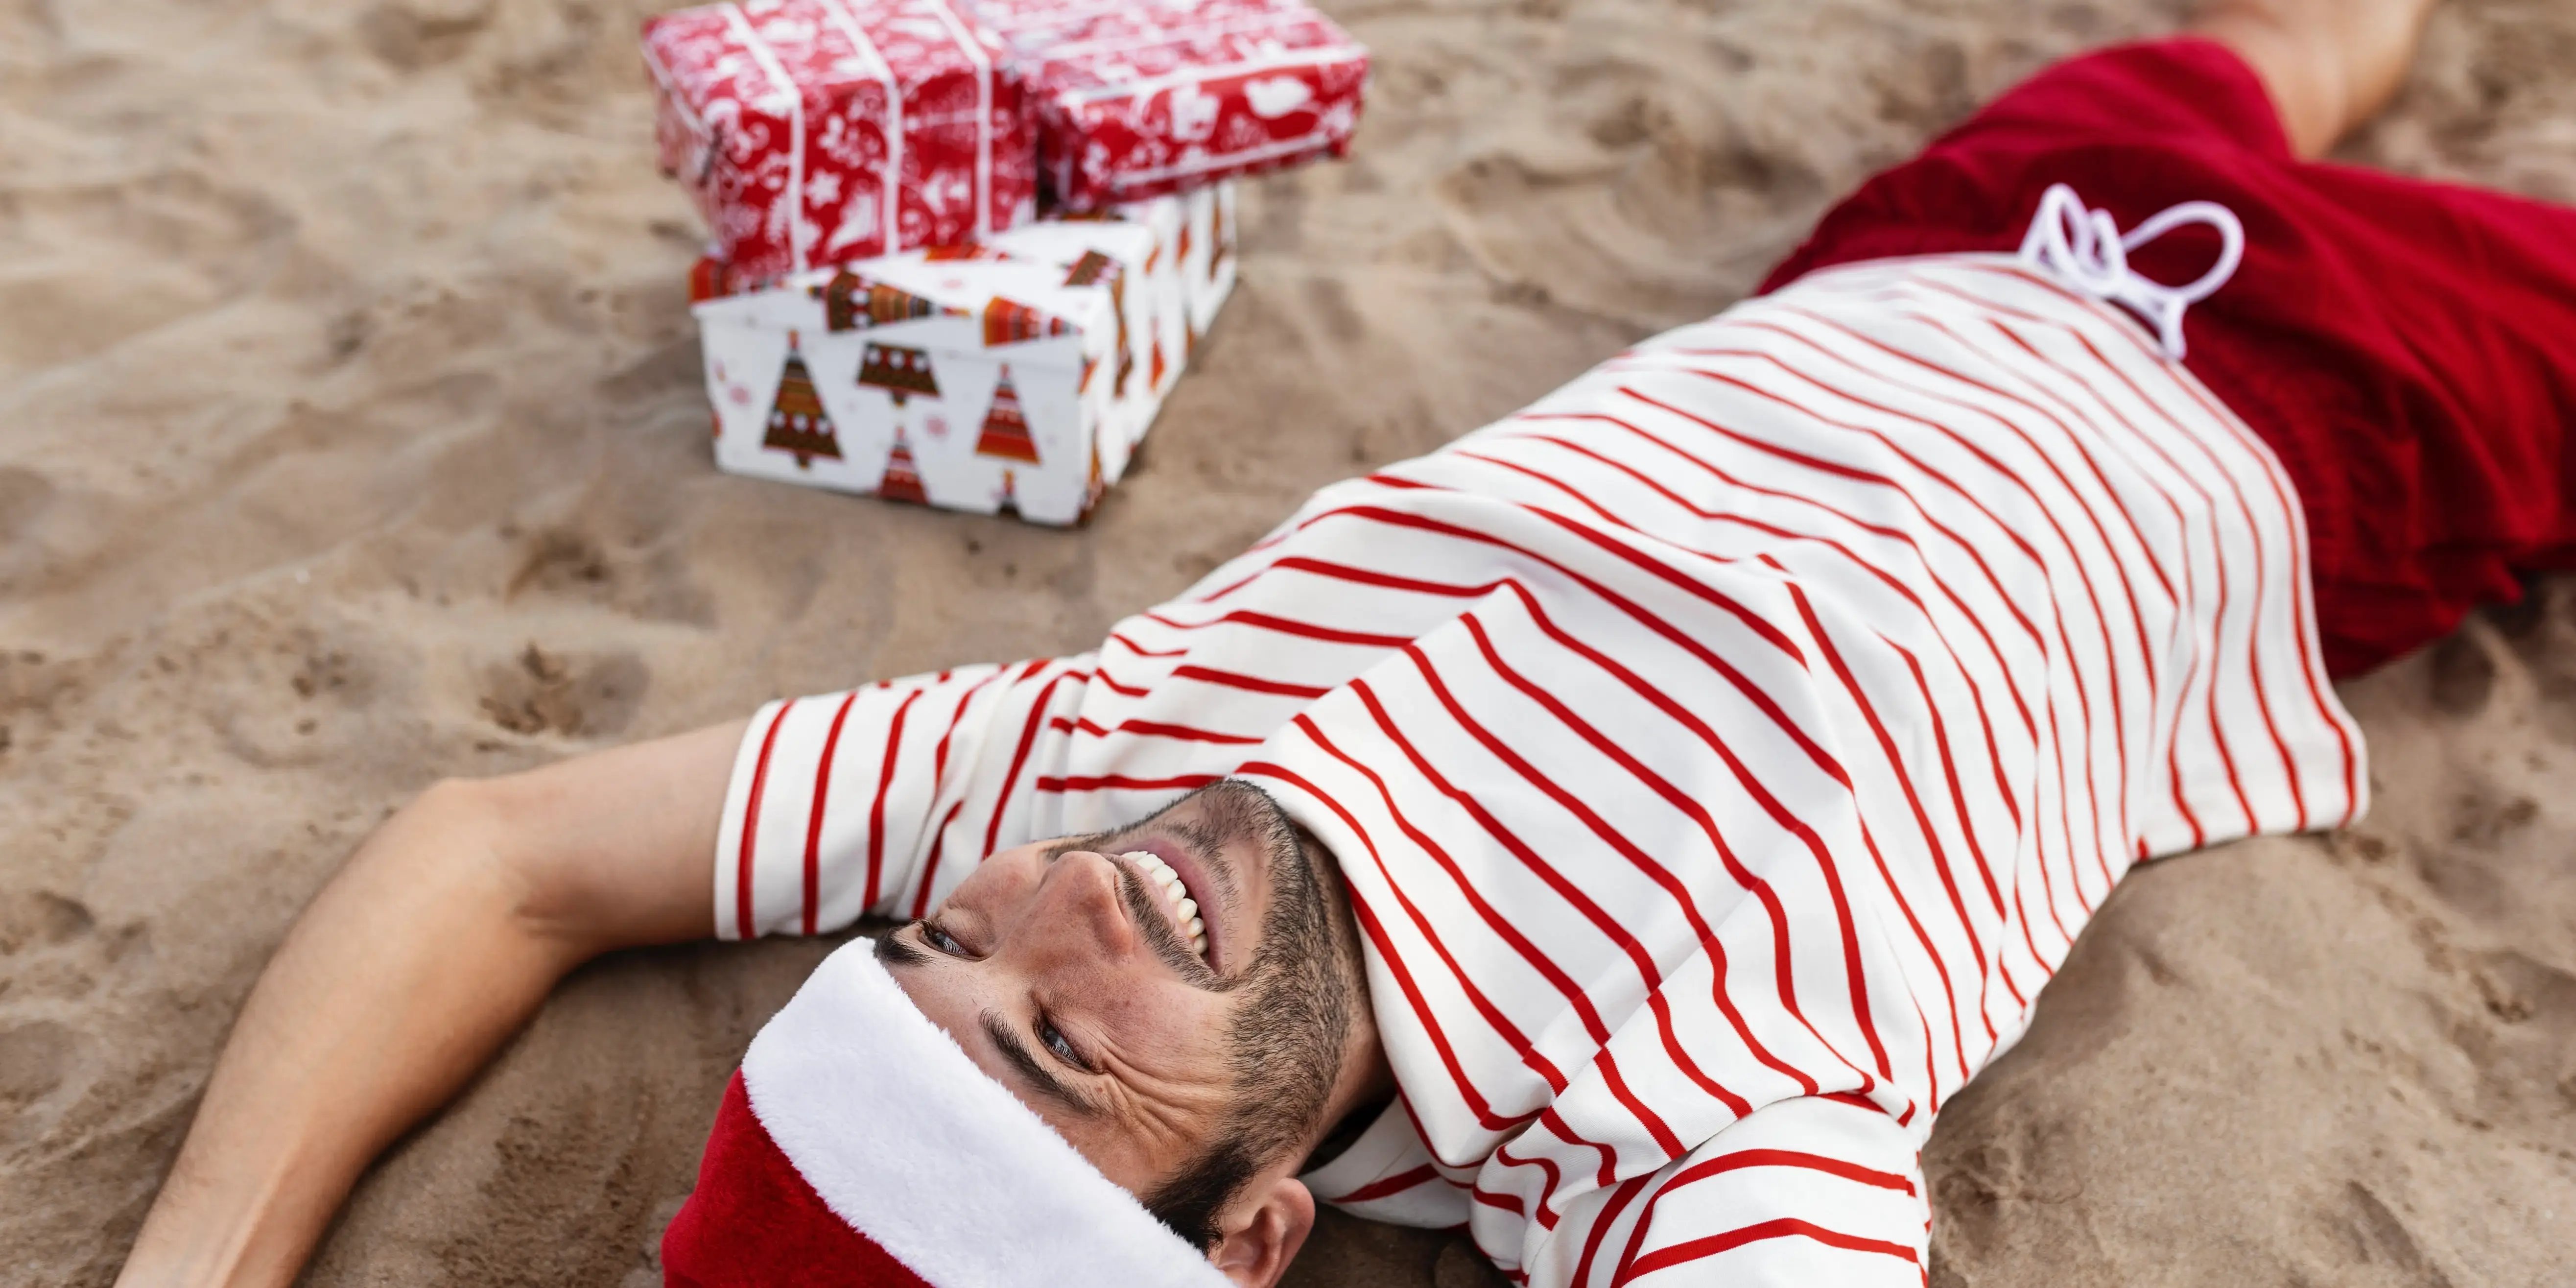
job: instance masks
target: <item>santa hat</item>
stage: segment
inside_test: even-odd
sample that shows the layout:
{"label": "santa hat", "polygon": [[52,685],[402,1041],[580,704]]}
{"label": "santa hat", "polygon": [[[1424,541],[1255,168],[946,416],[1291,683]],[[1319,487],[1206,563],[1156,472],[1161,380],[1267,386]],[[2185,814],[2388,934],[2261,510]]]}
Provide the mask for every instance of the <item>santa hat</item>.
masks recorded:
{"label": "santa hat", "polygon": [[871,1288],[1212,1288],[1226,1283],[1210,1262],[1088,1162],[1008,1089],[988,1076],[911,1003],[860,938],[833,953],[755,1038],[727,1090],[702,1160],[697,1188],[665,1233],[662,1249],[666,1288],[772,1285]]}

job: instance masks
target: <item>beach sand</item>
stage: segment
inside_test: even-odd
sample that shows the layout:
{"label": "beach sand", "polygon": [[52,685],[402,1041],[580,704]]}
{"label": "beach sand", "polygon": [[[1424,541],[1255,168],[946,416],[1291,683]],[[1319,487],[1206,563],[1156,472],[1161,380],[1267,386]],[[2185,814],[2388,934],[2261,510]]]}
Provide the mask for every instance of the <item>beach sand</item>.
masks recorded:
{"label": "beach sand", "polygon": [[[1241,287],[1128,481],[1080,531],[1049,531],[717,476],[682,279],[699,237],[681,195],[654,172],[633,2],[0,0],[0,1281],[105,1285],[146,1208],[242,997],[293,916],[363,833],[423,786],[742,715],[763,700],[932,667],[1077,649],[1251,541],[1316,485],[1423,451],[1516,407],[1642,335],[1713,312],[1748,288],[1832,198],[2055,55],[2172,26],[2175,7],[2068,0],[1334,0],[1379,61],[1353,158],[1249,187]],[[2576,588],[2558,586],[2346,691],[2374,746],[2377,811],[2346,835],[2260,842],[2150,865],[2119,890],[2044,996],[2030,1036],[1950,1106],[1928,1149],[1937,1284],[2563,1284],[2576,1214]],[[626,954],[579,972],[483,1078],[372,1171],[317,1255],[311,1284],[646,1284],[731,1064],[827,945],[775,943]],[[2576,201],[2576,7],[2553,0],[2462,0],[2436,19],[2415,82],[2351,159]],[[1501,1282],[1453,1238],[1328,1218],[1292,1283],[1455,1288]]]}

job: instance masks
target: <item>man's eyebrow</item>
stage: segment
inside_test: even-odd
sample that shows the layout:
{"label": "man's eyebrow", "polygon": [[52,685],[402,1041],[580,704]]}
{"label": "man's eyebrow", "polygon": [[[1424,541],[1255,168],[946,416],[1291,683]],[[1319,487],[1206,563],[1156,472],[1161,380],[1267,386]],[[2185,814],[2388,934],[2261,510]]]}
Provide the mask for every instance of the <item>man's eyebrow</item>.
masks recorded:
{"label": "man's eyebrow", "polygon": [[980,1016],[981,1027],[1006,1061],[1031,1083],[1038,1092],[1085,1117],[1098,1117],[1102,1112],[1095,1104],[1066,1084],[1021,1042],[998,1013],[988,1010]]}

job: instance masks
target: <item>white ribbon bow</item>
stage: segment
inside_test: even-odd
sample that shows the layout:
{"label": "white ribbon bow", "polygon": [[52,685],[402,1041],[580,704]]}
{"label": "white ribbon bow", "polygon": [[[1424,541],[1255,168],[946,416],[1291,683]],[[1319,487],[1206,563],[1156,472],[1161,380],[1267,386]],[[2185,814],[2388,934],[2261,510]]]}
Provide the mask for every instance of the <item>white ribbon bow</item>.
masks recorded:
{"label": "white ribbon bow", "polygon": [[[2018,253],[2023,263],[2047,272],[2078,293],[2128,308],[2154,327],[2166,357],[2179,362],[2186,354],[2182,322],[2187,308],[2214,293],[2230,279],[2242,260],[2245,235],[2240,221],[2230,208],[2210,201],[2192,201],[2170,207],[2122,235],[2108,212],[2089,208],[2069,185],[2059,183],[2048,188]],[[2139,275],[2128,267],[2127,254],[2186,223],[2206,223],[2218,231],[2223,243],[2217,263],[2199,278],[2182,286],[2170,286]]]}

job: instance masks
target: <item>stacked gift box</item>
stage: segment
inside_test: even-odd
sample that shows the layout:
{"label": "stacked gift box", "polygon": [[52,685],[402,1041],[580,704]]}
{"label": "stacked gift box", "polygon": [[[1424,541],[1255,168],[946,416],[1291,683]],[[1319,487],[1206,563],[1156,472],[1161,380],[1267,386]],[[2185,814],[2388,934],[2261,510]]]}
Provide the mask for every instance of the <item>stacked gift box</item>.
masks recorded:
{"label": "stacked gift box", "polygon": [[663,169],[687,186],[710,227],[710,252],[692,275],[721,467],[733,472],[1058,524],[1076,522],[1119,476],[1235,280],[1235,178],[1342,153],[1357,121],[1367,54],[1299,0],[745,0],[665,14],[645,24],[644,51],[659,92],[657,137]]}

